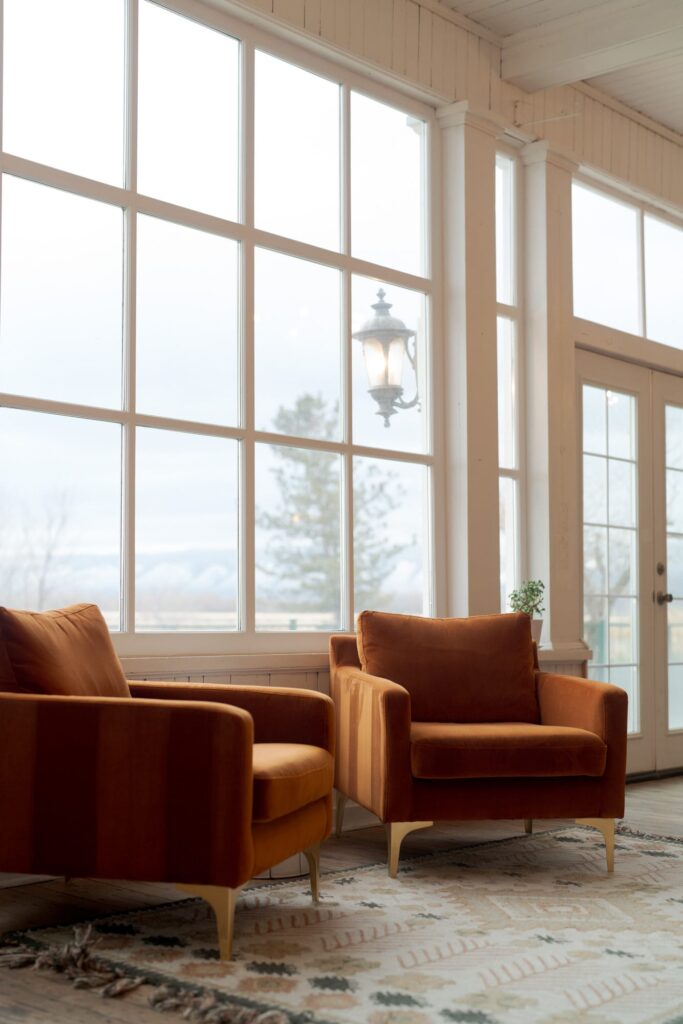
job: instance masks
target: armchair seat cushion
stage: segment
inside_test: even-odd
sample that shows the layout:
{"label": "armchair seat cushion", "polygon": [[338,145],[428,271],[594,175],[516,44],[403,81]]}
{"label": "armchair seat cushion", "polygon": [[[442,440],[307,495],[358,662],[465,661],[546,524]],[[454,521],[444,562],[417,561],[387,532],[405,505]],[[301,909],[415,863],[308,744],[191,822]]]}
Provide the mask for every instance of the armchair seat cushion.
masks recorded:
{"label": "armchair seat cushion", "polygon": [[329,794],[333,784],[334,772],[334,759],[329,752],[320,747],[298,743],[255,743],[253,747],[253,820],[259,822],[272,820],[281,817]]}
{"label": "armchair seat cushion", "polygon": [[579,728],[521,723],[488,723],[450,724],[438,722],[412,722],[411,727],[411,769],[413,777],[423,779],[494,778],[502,777],[602,776],[605,769],[607,750],[605,743],[595,734]]}

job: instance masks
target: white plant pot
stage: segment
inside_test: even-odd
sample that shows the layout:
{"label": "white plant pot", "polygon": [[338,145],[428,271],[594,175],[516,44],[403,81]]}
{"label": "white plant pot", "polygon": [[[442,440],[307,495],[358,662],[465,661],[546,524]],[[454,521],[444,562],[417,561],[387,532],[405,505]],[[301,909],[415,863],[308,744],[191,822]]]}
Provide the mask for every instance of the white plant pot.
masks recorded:
{"label": "white plant pot", "polygon": [[531,633],[533,641],[540,645],[541,634],[543,627],[543,619],[539,618],[531,618]]}

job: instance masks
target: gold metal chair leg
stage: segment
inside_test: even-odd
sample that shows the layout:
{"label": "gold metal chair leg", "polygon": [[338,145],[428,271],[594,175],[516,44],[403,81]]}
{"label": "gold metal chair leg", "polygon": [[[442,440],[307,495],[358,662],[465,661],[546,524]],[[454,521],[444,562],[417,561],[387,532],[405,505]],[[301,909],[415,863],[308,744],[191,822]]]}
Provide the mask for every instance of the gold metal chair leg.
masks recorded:
{"label": "gold metal chair leg", "polygon": [[587,818],[585,819],[576,819],[576,824],[589,826],[601,831],[604,837],[606,850],[607,872],[614,872],[615,827],[615,820],[612,818]]}
{"label": "gold metal chair leg", "polygon": [[315,845],[303,851],[308,863],[310,875],[311,894],[314,902],[319,902],[320,874],[320,844]]}
{"label": "gold metal chair leg", "polygon": [[388,836],[389,857],[388,869],[390,878],[396,878],[401,844],[406,835],[416,830],[431,827],[434,821],[415,821],[413,822],[393,822],[386,825]]}
{"label": "gold metal chair leg", "polygon": [[236,902],[240,889],[234,888],[206,885],[193,885],[176,883],[177,888],[194,896],[200,897],[210,904],[215,914],[218,932],[220,960],[230,960],[232,956],[232,949],[234,929],[234,918]]}
{"label": "gold metal chair leg", "polygon": [[335,831],[337,837],[340,837],[342,833],[344,814],[347,801],[347,796],[337,790],[336,793],[336,826]]}
{"label": "gold metal chair leg", "polygon": [[524,819],[524,826],[526,834],[532,834],[533,830],[533,819]]}

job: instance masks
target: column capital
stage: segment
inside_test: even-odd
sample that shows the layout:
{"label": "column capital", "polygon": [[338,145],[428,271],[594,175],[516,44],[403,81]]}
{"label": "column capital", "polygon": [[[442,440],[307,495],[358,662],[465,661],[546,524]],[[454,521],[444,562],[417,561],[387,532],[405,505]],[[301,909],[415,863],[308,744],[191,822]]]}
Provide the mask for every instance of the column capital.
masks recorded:
{"label": "column capital", "polygon": [[436,112],[438,121],[443,128],[460,127],[470,127],[475,128],[495,138],[502,136],[506,130],[507,122],[490,111],[474,107],[470,101],[464,100],[439,107]]}
{"label": "column capital", "polygon": [[554,166],[572,175],[578,171],[579,165],[568,156],[560,151],[553,149],[547,140],[540,140],[524,145],[520,151],[522,160],[525,166],[543,163]]}

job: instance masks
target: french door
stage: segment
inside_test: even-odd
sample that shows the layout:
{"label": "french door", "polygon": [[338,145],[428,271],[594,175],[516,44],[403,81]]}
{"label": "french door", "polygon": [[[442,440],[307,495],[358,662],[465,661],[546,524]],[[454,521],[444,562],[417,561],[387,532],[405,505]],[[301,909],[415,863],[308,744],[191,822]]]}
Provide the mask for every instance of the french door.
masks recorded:
{"label": "french door", "polygon": [[583,498],[583,583],[584,637],[592,651],[588,676],[620,684],[629,694],[628,772],[639,772],[683,766],[683,378],[582,351],[578,357],[580,403],[582,408]]}

